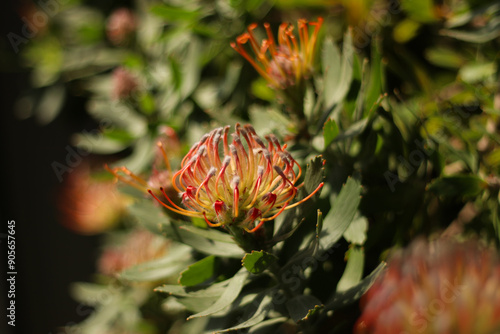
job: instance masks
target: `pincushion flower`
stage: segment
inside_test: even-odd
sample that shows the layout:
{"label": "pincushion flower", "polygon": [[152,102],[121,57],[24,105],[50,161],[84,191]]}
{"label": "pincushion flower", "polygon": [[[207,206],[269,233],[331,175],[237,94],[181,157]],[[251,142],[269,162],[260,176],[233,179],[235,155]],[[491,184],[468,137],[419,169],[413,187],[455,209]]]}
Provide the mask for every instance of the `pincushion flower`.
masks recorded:
{"label": "pincushion flower", "polygon": [[117,191],[116,186],[113,182],[97,180],[92,177],[90,172],[90,168],[87,164],[83,164],[71,172],[65,181],[61,190],[59,204],[61,217],[61,221],[65,226],[78,233],[89,235],[100,233],[113,227],[118,221],[124,212],[128,199]]}
{"label": "pincushion flower", "polygon": [[430,243],[418,239],[408,249],[398,253],[390,260],[386,271],[362,298],[363,312],[356,325],[354,332],[359,334],[370,333],[398,334],[405,333],[473,333],[477,334],[496,333],[500,330],[500,260],[495,250],[485,248],[473,241],[462,243],[450,240],[440,240]]}
{"label": "pincushion flower", "polygon": [[112,90],[111,95],[114,100],[121,100],[129,98],[138,88],[138,84],[137,80],[129,71],[122,67],[118,67],[113,71],[112,76]]}
{"label": "pincushion flower", "polygon": [[[249,232],[255,232],[267,221],[274,219],[285,210],[296,206],[312,197],[323,185],[322,183],[310,194],[299,202],[290,204],[297,194],[299,188],[296,184],[301,175],[301,168],[286,149],[286,145],[281,146],[275,135],[266,135],[267,146],[251,126],[236,124],[234,132],[229,140],[229,126],[216,129],[205,135],[194,145],[183,159],[179,170],[168,181],[159,170],[147,181],[136,175],[124,167],[108,168],[117,178],[142,191],[149,187],[148,192],[164,207],[174,212],[185,216],[203,218],[211,227],[226,226],[238,226]],[[159,141],[158,146],[168,168],[170,164],[163,143]],[[172,200],[170,190],[174,190],[179,194],[183,208]],[[157,185],[164,182],[163,186],[156,188]],[[258,225],[254,226],[258,219]]]}
{"label": "pincushion flower", "polygon": [[[173,175],[172,186],[180,195],[183,208],[175,204],[163,189],[159,188],[167,202],[163,201],[150,189],[150,194],[169,210],[186,216],[204,218],[208,225],[213,227],[231,225],[237,225],[249,232],[253,232],[260,228],[264,222],[274,219],[285,210],[293,207],[307,200],[322,187],[322,183],[308,196],[295,204],[290,204],[297,194],[298,189],[295,185],[301,174],[301,168],[286,149],[286,145],[281,146],[275,135],[266,135],[267,146],[251,126],[236,124],[234,132],[229,140],[229,126],[216,129],[203,136],[200,141],[194,144],[182,161],[180,169]],[[259,220],[258,225],[254,227],[255,220]],[[297,174],[293,168],[297,168]]]}
{"label": "pincushion flower", "polygon": [[110,16],[107,23],[106,30],[107,36],[111,43],[118,46],[126,44],[131,38],[135,32],[137,28],[137,22],[135,14],[129,9],[125,8],[119,8],[114,11]]}
{"label": "pincushion flower", "polygon": [[[278,44],[275,40],[269,24],[265,22],[264,26],[267,34],[267,39],[263,39],[261,43],[258,42],[253,32],[257,27],[256,23],[249,25],[246,32],[241,35],[236,39],[236,43],[231,43],[231,46],[246,59],[269,84],[273,89],[285,89],[292,86],[298,86],[300,82],[307,78],[312,74],[314,67],[313,62],[315,57],[316,45],[319,32],[323,22],[321,17],[315,22],[309,22],[304,19],[298,19],[298,38],[293,32],[294,27],[288,23],[282,23],[279,28],[278,35]],[[247,51],[246,44],[249,44],[254,56],[253,58]],[[311,35],[309,32],[309,25],[315,27]]]}
{"label": "pincushion flower", "polygon": [[98,261],[98,269],[102,274],[111,276],[135,265],[156,259],[166,254],[169,247],[169,243],[166,239],[156,235],[144,229],[137,229],[128,234],[122,239],[120,243],[106,248]]}

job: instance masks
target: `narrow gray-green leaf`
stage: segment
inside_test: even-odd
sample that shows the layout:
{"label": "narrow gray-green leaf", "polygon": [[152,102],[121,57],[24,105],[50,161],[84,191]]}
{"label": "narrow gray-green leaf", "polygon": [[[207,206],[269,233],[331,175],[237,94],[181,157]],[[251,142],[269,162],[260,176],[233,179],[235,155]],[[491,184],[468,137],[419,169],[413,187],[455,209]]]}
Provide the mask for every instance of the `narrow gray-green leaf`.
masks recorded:
{"label": "narrow gray-green leaf", "polygon": [[242,323],[233,327],[226,329],[214,332],[214,334],[221,333],[225,333],[251,327],[260,323],[265,319],[268,313],[272,307],[272,299],[271,294],[265,294],[261,296],[262,300],[256,310],[251,317]]}
{"label": "narrow gray-green leaf", "polygon": [[153,290],[156,292],[160,292],[167,293],[174,296],[181,297],[220,297],[223,293],[229,283],[229,279],[221,282],[215,283],[205,288],[200,288],[184,287],[180,285],[163,285],[158,287]]}
{"label": "narrow gray-green leaf", "polygon": [[328,119],[325,123],[323,129],[324,145],[325,149],[329,146],[332,141],[336,138],[339,133],[339,129],[335,121],[331,119]]}
{"label": "narrow gray-green leaf", "polygon": [[169,252],[165,257],[140,264],[124,270],[119,276],[122,279],[133,281],[155,281],[159,279],[165,278],[178,273],[189,263],[190,259],[191,248],[185,245],[179,244],[174,244],[176,245],[171,247]]}
{"label": "narrow gray-green leaf", "polygon": [[285,322],[289,319],[286,317],[277,317],[279,318],[274,318],[263,321],[249,329],[248,334],[265,334],[272,333],[272,330],[277,328],[276,327],[280,324]]}
{"label": "narrow gray-green leaf", "polygon": [[244,268],[242,268],[231,278],[227,288],[222,295],[212,306],[208,308],[204,311],[200,312],[189,317],[188,320],[194,318],[206,316],[214,314],[222,310],[232,304],[236,299],[239,295],[249,274],[249,272]]}
{"label": "narrow gray-green leaf", "polygon": [[237,258],[241,259],[244,254],[243,250],[234,243],[222,242],[208,239],[192,232],[184,229],[179,229],[178,232],[180,236],[180,241],[185,244],[190,246],[200,252],[210,255],[214,255],[222,257],[226,257]]}
{"label": "narrow gray-green leaf", "polygon": [[364,250],[361,248],[355,247],[348,250],[348,259],[346,267],[342,276],[340,280],[337,285],[337,291],[345,291],[359,283],[363,275],[364,259]]}
{"label": "narrow gray-green leaf", "polygon": [[325,308],[327,310],[335,310],[344,306],[349,305],[359,300],[364,293],[372,286],[375,280],[385,267],[387,263],[382,262],[374,271],[360,282],[354,286],[344,291],[340,291],[336,292],[330,300],[326,303]]}
{"label": "narrow gray-green leaf", "polygon": [[215,256],[209,256],[191,265],[185,270],[180,274],[179,283],[183,286],[194,286],[202,283],[213,277],[215,270]]}
{"label": "narrow gray-green leaf", "polygon": [[264,251],[252,251],[251,253],[247,253],[242,260],[243,265],[249,272],[253,274],[257,274],[261,273],[271,265],[277,261],[277,257],[275,255],[268,253]]}
{"label": "narrow gray-green leaf", "polygon": [[348,93],[352,79],[353,69],[353,50],[351,33],[349,32],[345,35],[344,40],[342,54],[342,60],[340,60],[340,55],[338,49],[331,39],[326,39],[324,43],[322,57],[323,70],[325,74],[324,81],[324,97],[326,109],[330,109],[336,104],[343,100]]}
{"label": "narrow gray-green leaf", "polygon": [[323,165],[324,161],[321,156],[317,156],[307,165],[307,169],[305,174],[304,183],[304,187],[306,192],[307,193],[303,195],[306,196],[313,192],[324,179],[324,167]]}
{"label": "narrow gray-green leaf", "polygon": [[342,188],[339,194],[333,201],[332,207],[328,213],[324,218],[323,223],[323,228],[320,235],[320,244],[322,249],[326,250],[333,246],[342,236],[352,221],[357,211],[360,200],[361,187],[359,182],[353,178],[349,178],[346,183]]}
{"label": "narrow gray-green leaf", "polygon": [[[179,227],[182,229],[206,238],[211,240],[218,241],[226,243],[235,244],[235,243],[232,237],[228,233],[224,233],[214,229],[205,229],[196,227],[194,226],[184,225]],[[206,224],[202,218],[203,223],[206,225]]]}
{"label": "narrow gray-green leaf", "polygon": [[365,216],[359,216],[353,220],[347,229],[344,233],[344,238],[349,242],[358,245],[363,245],[366,240],[367,236],[368,222]]}

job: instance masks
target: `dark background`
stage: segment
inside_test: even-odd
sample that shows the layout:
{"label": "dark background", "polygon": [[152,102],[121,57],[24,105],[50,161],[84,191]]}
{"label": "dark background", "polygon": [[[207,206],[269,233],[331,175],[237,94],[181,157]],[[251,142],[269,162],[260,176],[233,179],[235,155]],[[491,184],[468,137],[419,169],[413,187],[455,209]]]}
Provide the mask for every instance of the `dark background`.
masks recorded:
{"label": "dark background", "polygon": [[[66,102],[65,111],[74,109],[74,114],[65,112],[54,121],[46,126],[39,125],[33,118],[21,120],[14,115],[14,104],[17,98],[28,89],[29,73],[17,63],[17,56],[6,37],[10,31],[22,36],[21,30],[24,23],[19,19],[18,9],[21,4],[19,1],[3,0],[0,5],[1,11],[0,71],[1,97],[0,124],[1,162],[0,166],[1,198],[0,262],[2,267],[0,273],[1,286],[0,305],[0,333],[47,334],[63,333],[57,327],[80,321],[85,317],[77,311],[78,304],[69,296],[69,286],[72,281],[89,281],[94,271],[99,238],[80,236],[61,226],[57,219],[56,194],[61,185],[50,164],[55,161],[65,164],[69,139],[71,134],[86,127],[90,124],[81,111],[83,107],[81,101],[71,100]],[[7,245],[6,238],[7,224],[8,220],[15,220],[16,262],[17,273],[15,298],[16,304],[16,328],[7,326],[6,309],[7,293],[6,276]]]}

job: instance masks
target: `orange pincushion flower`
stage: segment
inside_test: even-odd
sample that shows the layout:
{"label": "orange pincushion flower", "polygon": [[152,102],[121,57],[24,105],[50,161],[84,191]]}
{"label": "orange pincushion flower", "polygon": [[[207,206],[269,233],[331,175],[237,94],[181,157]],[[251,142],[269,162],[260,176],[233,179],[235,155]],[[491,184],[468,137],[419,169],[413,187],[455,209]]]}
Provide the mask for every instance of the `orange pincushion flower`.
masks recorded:
{"label": "orange pincushion flower", "polygon": [[106,247],[98,262],[98,268],[101,273],[111,276],[135,265],[153,260],[165,255],[168,251],[169,241],[148,231],[143,229],[138,229],[133,231],[124,237],[119,244],[108,247]]}
{"label": "orange pincushion flower", "polygon": [[[201,140],[194,145],[182,161],[180,170],[173,175],[172,185],[181,195],[182,203],[186,209],[177,206],[169,197],[162,188],[160,189],[169,203],[163,203],[150,189],[149,191],[161,204],[170,210],[187,216],[204,218],[209,226],[220,226],[235,224],[242,227],[249,232],[254,232],[266,221],[274,219],[286,209],[291,208],[310,198],[323,185],[322,182],[313,193],[299,202],[289,205],[299,191],[295,185],[301,174],[301,167],[286,150],[286,145],[282,146],[274,135],[266,135],[267,147],[258,136],[252,126],[236,124],[231,144],[228,137],[230,127],[218,128],[203,136]],[[253,225],[256,220],[261,220],[255,228]],[[298,170],[298,175],[294,170],[295,166]]]}
{"label": "orange pincushion flower", "polygon": [[363,311],[354,328],[354,333],[360,334],[443,333],[473,333],[478,334],[497,333],[500,328],[500,259],[496,250],[484,247],[476,241],[472,240],[462,243],[446,239],[442,239],[432,242],[417,240],[406,249],[395,254],[390,260],[386,271],[362,298]]}
{"label": "orange pincushion flower", "polygon": [[91,176],[90,167],[86,164],[82,164],[70,174],[64,183],[58,202],[61,216],[61,221],[65,226],[78,233],[88,235],[100,233],[110,228],[116,224],[121,216],[126,206],[127,198],[118,192],[114,183],[107,181],[96,180]]}
{"label": "orange pincushion flower", "polygon": [[[293,26],[288,23],[282,23],[279,28],[277,45],[268,23],[264,24],[267,35],[267,39],[263,39],[259,46],[253,32],[257,27],[256,23],[249,25],[246,32],[241,35],[236,39],[236,43],[231,43],[231,46],[247,60],[248,60],[257,71],[263,77],[269,82],[270,86],[276,89],[285,89],[291,86],[298,85],[303,79],[307,79],[312,73],[318,34],[324,20],[320,17],[316,22],[309,22],[304,19],[298,20],[298,29],[299,33],[298,40],[293,31]],[[255,55],[255,59],[248,54],[244,45],[248,42]],[[315,26],[313,33],[310,36],[308,26]]]}
{"label": "orange pincushion flower", "polygon": [[[228,137],[230,127],[218,128],[203,136],[190,150],[181,163],[181,167],[172,177],[170,186],[181,196],[183,208],[176,204],[165,191],[165,186],[147,191],[166,208],[179,214],[191,217],[204,218],[209,226],[237,225],[249,232],[254,232],[266,221],[274,219],[286,209],[292,208],[313,196],[323,186],[322,182],[314,192],[300,201],[290,205],[291,201],[296,197],[299,188],[295,186],[301,174],[301,168],[286,149],[286,145],[281,146],[275,135],[266,135],[267,145],[258,136],[252,126],[236,124],[231,143]],[[142,189],[149,184],[123,167],[110,170],[114,175],[133,186]],[[159,146],[168,166],[168,158],[161,144]],[[254,226],[256,220],[260,221],[258,225]],[[124,179],[122,172],[128,176]]]}

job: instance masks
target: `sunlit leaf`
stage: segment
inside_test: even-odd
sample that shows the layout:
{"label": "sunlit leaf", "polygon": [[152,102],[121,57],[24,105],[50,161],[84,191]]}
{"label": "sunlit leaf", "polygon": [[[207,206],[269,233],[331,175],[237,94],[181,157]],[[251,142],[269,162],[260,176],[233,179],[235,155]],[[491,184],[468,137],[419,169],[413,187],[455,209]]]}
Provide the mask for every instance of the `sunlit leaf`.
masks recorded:
{"label": "sunlit leaf", "polygon": [[165,257],[140,264],[132,267],[120,273],[119,278],[132,281],[154,281],[171,276],[180,272],[186,265],[190,258],[191,248],[181,244],[177,244],[174,246],[170,247],[169,253]]}
{"label": "sunlit leaf", "polygon": [[336,104],[343,100],[347,94],[352,80],[353,70],[353,56],[354,52],[352,44],[352,39],[350,31],[345,35],[344,40],[342,54],[342,59],[339,50],[332,40],[327,38],[323,45],[322,60],[322,64],[324,75],[324,90],[323,92],[326,109],[330,109]]}
{"label": "sunlit leaf", "polygon": [[247,253],[242,260],[242,264],[247,270],[253,274],[259,274],[261,273],[270,266],[277,261],[277,257],[272,254],[268,253],[264,251],[252,251],[251,253]]}
{"label": "sunlit leaf", "polygon": [[215,256],[209,256],[191,265],[185,270],[180,274],[179,283],[183,286],[194,286],[202,283],[213,277],[215,272]]}
{"label": "sunlit leaf", "polygon": [[323,128],[324,144],[325,149],[329,146],[332,141],[336,138],[339,132],[339,129],[335,121],[331,119],[328,119]]}
{"label": "sunlit leaf", "polygon": [[208,316],[216,313],[222,310],[227,307],[236,300],[240,293],[249,274],[249,272],[244,268],[242,268],[231,278],[227,288],[221,296],[213,305],[204,311],[198,313],[190,316],[188,320],[194,318]]}
{"label": "sunlit leaf", "polygon": [[359,245],[363,245],[367,237],[368,221],[364,216],[359,216],[353,220],[343,235],[346,240],[351,243]]}
{"label": "sunlit leaf", "polygon": [[320,244],[322,249],[326,250],[333,246],[342,236],[351,223],[357,211],[360,200],[361,187],[359,182],[353,178],[349,178],[341,190],[337,197],[333,199],[332,207],[328,213],[324,218],[323,223],[323,228],[320,235]]}
{"label": "sunlit leaf", "polygon": [[348,258],[347,265],[341,278],[337,285],[337,292],[345,291],[359,283],[363,275],[364,259],[365,257],[363,249],[358,247],[353,247],[349,249],[347,256]]}
{"label": "sunlit leaf", "polygon": [[[253,326],[258,324],[264,320],[271,309],[273,305],[272,302],[272,297],[270,291],[265,292],[260,294],[255,300],[256,302],[260,301],[257,308],[250,318],[239,324],[230,328],[223,330],[216,331],[213,333],[223,333],[240,330]],[[247,310],[245,310],[245,313],[250,312]]]}

